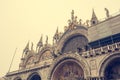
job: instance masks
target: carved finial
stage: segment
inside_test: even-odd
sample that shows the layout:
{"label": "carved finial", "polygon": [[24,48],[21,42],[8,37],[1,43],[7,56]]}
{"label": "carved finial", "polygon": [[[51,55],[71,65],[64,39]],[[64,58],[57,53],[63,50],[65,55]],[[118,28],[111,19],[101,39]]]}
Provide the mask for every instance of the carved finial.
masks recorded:
{"label": "carved finial", "polygon": [[73,23],[74,20],[74,10],[72,10],[71,15],[71,19]]}
{"label": "carved finial", "polygon": [[29,40],[24,50],[22,51],[27,54],[27,53],[29,50]]}
{"label": "carved finial", "polygon": [[110,16],[109,14],[109,10],[107,8],[103,8],[105,9],[107,18],[111,17]]}

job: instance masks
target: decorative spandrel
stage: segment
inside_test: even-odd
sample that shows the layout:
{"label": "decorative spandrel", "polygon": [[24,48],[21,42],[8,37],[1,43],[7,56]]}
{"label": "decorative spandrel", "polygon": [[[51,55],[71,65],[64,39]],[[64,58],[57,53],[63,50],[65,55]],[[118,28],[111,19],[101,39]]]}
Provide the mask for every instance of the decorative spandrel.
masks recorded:
{"label": "decorative spandrel", "polygon": [[80,80],[84,78],[84,73],[81,67],[76,63],[70,61],[70,62],[63,63],[63,64],[58,67],[53,76],[53,79],[51,80]]}
{"label": "decorative spandrel", "polygon": [[77,35],[79,36],[75,36],[69,39],[65,42],[63,47],[62,50],[63,53],[71,51],[72,52],[79,52],[83,49],[84,49],[88,42],[88,40],[83,36]]}

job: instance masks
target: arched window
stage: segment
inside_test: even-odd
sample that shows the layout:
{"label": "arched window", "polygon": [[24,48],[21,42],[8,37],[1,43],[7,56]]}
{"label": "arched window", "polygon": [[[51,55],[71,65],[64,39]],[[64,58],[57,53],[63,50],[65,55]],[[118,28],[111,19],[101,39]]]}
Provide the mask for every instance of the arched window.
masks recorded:
{"label": "arched window", "polygon": [[30,75],[27,80],[41,80],[41,78],[39,74],[38,73],[34,73]]}

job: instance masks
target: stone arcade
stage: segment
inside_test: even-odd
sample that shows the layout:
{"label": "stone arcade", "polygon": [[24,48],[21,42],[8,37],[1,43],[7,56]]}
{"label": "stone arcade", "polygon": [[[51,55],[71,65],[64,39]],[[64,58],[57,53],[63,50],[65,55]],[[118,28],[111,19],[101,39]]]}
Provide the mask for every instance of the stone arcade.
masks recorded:
{"label": "stone arcade", "polygon": [[78,16],[74,16],[74,12],[72,9],[71,18],[71,19],[67,21],[69,22],[67,27],[66,25],[63,33],[58,31],[58,27],[55,34],[53,38],[53,45],[48,44],[48,37],[46,37],[46,42],[44,45],[42,41],[42,35],[40,40],[37,45],[36,50],[33,50],[33,43],[30,50],[29,47],[29,41],[28,43],[23,51],[23,55],[21,59],[21,62],[19,66],[19,70],[7,73],[4,78],[6,80],[116,80],[120,79],[120,14],[112,15],[109,14],[109,10],[105,8],[106,13],[106,17],[104,20],[100,21],[97,17],[94,11],[93,9],[93,11],[91,20],[87,20],[84,24],[81,19],[78,22],[77,17]]}

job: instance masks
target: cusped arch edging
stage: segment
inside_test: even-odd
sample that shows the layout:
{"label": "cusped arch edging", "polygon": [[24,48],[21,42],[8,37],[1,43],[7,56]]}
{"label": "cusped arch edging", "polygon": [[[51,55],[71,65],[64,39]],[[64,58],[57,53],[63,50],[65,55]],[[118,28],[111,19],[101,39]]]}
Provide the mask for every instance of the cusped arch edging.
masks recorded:
{"label": "cusped arch edging", "polygon": [[75,29],[70,31],[69,31],[61,37],[58,43],[57,42],[58,47],[57,45],[57,50],[61,51],[63,47],[65,42],[72,37],[73,37],[78,35],[83,36],[88,40],[88,34],[86,30],[82,29]]}
{"label": "cusped arch edging", "polygon": [[41,79],[42,80],[41,75],[39,72],[31,72],[28,76],[26,80],[28,80],[34,76],[34,75],[38,75]]}
{"label": "cusped arch edging", "polygon": [[68,53],[64,54],[55,59],[52,64],[50,68],[50,70],[48,76],[48,80],[51,80],[53,74],[55,70],[59,63],[63,62],[64,60],[71,59],[75,60],[79,66],[83,69],[84,74],[84,78],[89,78],[90,76],[90,71],[89,66],[86,60],[79,55],[80,54],[74,53],[75,54],[71,53]]}
{"label": "cusped arch edging", "polygon": [[118,53],[114,53],[106,55],[102,61],[101,61],[98,69],[99,75],[100,77],[104,77],[104,72],[109,63],[113,60],[117,58],[120,58],[120,53],[116,52]]}

